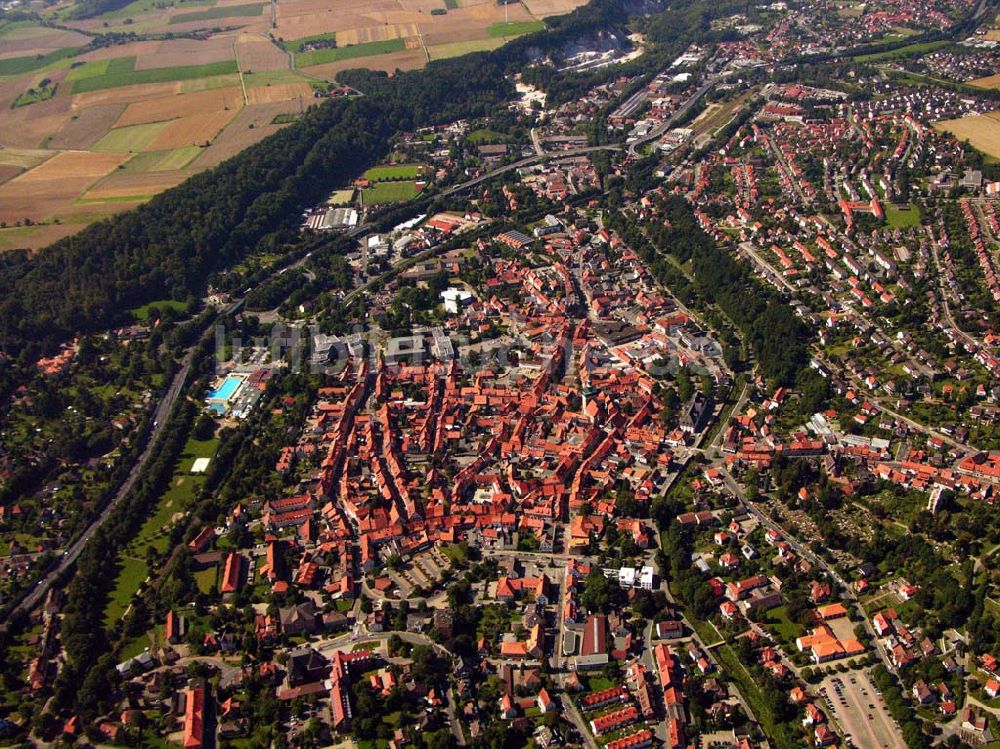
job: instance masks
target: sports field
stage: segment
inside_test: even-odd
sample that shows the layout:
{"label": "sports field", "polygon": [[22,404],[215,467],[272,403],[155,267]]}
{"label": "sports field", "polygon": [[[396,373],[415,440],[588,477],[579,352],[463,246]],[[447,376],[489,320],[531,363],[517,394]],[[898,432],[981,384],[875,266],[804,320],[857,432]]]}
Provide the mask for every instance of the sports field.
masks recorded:
{"label": "sports field", "polygon": [[393,182],[381,182],[375,184],[370,188],[363,191],[363,200],[366,205],[385,204],[405,201],[413,198],[418,192],[416,184],[411,181],[395,181]]}

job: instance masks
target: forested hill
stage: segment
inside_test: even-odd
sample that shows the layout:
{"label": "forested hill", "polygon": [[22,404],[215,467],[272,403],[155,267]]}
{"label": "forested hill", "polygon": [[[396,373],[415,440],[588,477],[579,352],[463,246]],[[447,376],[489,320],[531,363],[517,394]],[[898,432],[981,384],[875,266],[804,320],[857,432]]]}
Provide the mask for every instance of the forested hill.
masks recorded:
{"label": "forested hill", "polygon": [[[49,346],[80,331],[98,330],[127,320],[126,310],[160,298],[182,299],[202,293],[210,275],[231,266],[260,245],[280,250],[296,230],[301,211],[381,157],[394,133],[461,117],[483,116],[510,98],[514,88],[505,75],[580,35],[611,27],[622,28],[632,11],[650,9],[658,0],[596,0],[551,24],[552,30],[527,36],[495,51],[432,63],[425,69],[388,78],[383,74],[354,73],[349,79],[368,95],[348,100],[329,101],[313,109],[298,121],[212,170],[198,175],[130,212],[92,226],[41,251],[31,259],[18,253],[0,262],[0,349],[15,354],[28,344]],[[687,10],[705,5],[705,0],[685,0],[667,14],[689,17]]]}

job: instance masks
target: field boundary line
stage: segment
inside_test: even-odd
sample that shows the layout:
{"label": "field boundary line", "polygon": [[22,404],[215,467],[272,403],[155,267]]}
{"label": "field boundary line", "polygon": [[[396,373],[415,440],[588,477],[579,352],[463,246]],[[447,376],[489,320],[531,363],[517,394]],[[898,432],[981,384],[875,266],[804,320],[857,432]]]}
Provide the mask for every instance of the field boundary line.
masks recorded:
{"label": "field boundary line", "polygon": [[249,106],[249,101],[245,81],[236,41],[237,37],[232,43],[232,47],[237,66],[244,102],[244,106]]}

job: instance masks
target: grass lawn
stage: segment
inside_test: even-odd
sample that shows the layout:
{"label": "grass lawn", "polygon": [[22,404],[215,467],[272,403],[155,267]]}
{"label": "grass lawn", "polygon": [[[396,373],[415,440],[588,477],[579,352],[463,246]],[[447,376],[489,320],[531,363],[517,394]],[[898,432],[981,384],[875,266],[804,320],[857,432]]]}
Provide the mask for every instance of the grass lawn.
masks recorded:
{"label": "grass lawn", "polygon": [[193,476],[188,473],[195,459],[214,455],[219,440],[213,439],[203,441],[189,438],[177,462],[169,487],[160,498],[152,515],[147,518],[136,535],[118,559],[121,569],[116,579],[115,587],[105,612],[105,622],[109,627],[121,617],[133,595],[148,573],[145,557],[147,548],[151,546],[162,554],[167,552],[169,547],[169,529],[173,515],[187,510],[204,481],[204,475]]}
{"label": "grass lawn", "polygon": [[518,36],[543,30],[545,26],[543,21],[529,21],[506,23],[500,23],[492,24],[488,29],[489,36],[494,37],[511,37]]}
{"label": "grass lawn", "polygon": [[175,15],[170,18],[168,25],[200,21],[205,21],[235,17],[251,17],[261,15],[264,7],[263,3],[250,4],[234,6],[217,6],[205,10]]}
{"label": "grass lawn", "polygon": [[615,683],[606,678],[598,676],[587,677],[587,684],[590,692],[596,692],[608,689],[616,685]]}
{"label": "grass lawn", "polygon": [[787,613],[787,607],[783,605],[769,610],[766,615],[766,622],[767,626],[775,631],[780,639],[785,643],[794,643],[797,638],[805,634],[805,628],[789,619]]}
{"label": "grass lawn", "polygon": [[173,300],[158,300],[137,308],[131,309],[130,312],[134,318],[140,322],[144,322],[148,321],[150,309],[154,307],[162,309],[169,308],[181,313],[186,310],[186,303]]}
{"label": "grass lawn", "polygon": [[382,41],[370,42],[333,48],[319,49],[295,54],[296,67],[305,67],[343,60],[384,54],[405,50],[405,40],[398,38]]}
{"label": "grass lawn", "polygon": [[235,59],[200,65],[180,66],[135,70],[135,57],[125,57],[85,64],[71,72],[73,85],[72,93],[79,93],[123,86],[187,80],[238,73],[238,68]]}
{"label": "grass lawn", "polygon": [[413,198],[418,193],[415,183],[399,181],[377,183],[363,193],[365,203],[369,205],[374,204],[402,202]]}
{"label": "grass lawn", "polygon": [[364,174],[364,178],[375,182],[382,181],[405,180],[412,180],[420,176],[424,166],[417,164],[407,164],[405,165],[398,165],[375,167],[367,170]]}
{"label": "grass lawn", "polygon": [[110,628],[121,618],[130,603],[133,596],[149,573],[146,563],[141,559],[126,557],[120,560],[120,566],[108,604],[105,610],[105,625]]}
{"label": "grass lawn", "polygon": [[170,123],[166,121],[141,124],[112,129],[93,145],[91,150],[107,152],[136,152],[145,150],[152,142]]}
{"label": "grass lawn", "polygon": [[909,204],[905,206],[900,206],[889,204],[885,206],[886,219],[890,228],[899,228],[916,227],[920,225],[921,217],[921,213],[919,208],[913,204]]}
{"label": "grass lawn", "polygon": [[118,656],[120,660],[125,660],[136,656],[140,654],[146,649],[151,647],[151,640],[147,633],[143,633],[134,638],[123,646]]}
{"label": "grass lawn", "polygon": [[218,566],[214,566],[194,573],[194,578],[200,592],[207,594],[217,582],[218,570]]}
{"label": "grass lawn", "polygon": [[471,131],[467,136],[467,141],[473,145],[504,143],[510,140],[505,134],[486,128],[482,128]]}
{"label": "grass lawn", "polygon": [[460,546],[455,544],[439,547],[444,556],[454,563],[461,565],[468,561],[468,553]]}

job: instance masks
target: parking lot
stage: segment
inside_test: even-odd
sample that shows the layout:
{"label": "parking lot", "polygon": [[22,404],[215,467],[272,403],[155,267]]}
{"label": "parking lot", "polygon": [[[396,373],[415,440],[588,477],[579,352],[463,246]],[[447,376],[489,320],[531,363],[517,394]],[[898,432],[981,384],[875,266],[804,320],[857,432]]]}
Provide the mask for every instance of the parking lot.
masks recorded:
{"label": "parking lot", "polygon": [[828,676],[820,683],[820,692],[824,699],[823,707],[832,713],[855,747],[866,749],[907,749],[898,727],[893,721],[881,697],[866,672],[858,671]]}

